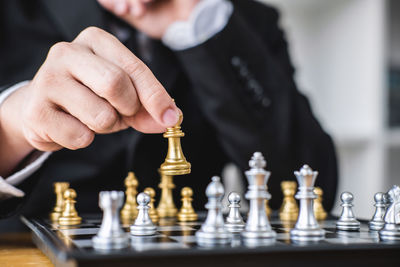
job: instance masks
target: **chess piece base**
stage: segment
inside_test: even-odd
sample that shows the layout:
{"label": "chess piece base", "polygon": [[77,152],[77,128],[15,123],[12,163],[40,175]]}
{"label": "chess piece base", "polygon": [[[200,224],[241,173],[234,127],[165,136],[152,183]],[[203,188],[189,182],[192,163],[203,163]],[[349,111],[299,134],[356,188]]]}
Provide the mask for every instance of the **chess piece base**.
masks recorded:
{"label": "chess piece base", "polygon": [[249,239],[247,240],[254,239],[254,240],[261,239],[271,239],[276,238],[276,232],[275,232],[272,230],[268,230],[250,231],[244,230],[241,234],[244,239]]}
{"label": "chess piece base", "polygon": [[51,213],[50,214],[50,220],[54,222],[57,222],[61,215],[61,212],[53,212]]}
{"label": "chess piece base", "polygon": [[370,221],[369,224],[369,229],[372,231],[377,231],[381,230],[384,227],[385,223],[384,221]]}
{"label": "chess piece base", "polygon": [[130,232],[132,235],[139,236],[144,236],[153,235],[156,233],[157,227],[153,225],[142,225],[136,226],[138,225],[132,225],[130,228]]}
{"label": "chess piece base", "polygon": [[127,247],[129,244],[129,238],[125,233],[124,235],[115,237],[103,237],[97,236],[93,237],[92,241],[93,243],[93,247],[96,249],[101,249],[108,250],[115,249],[119,249]]}
{"label": "chess piece base", "polygon": [[324,239],[325,237],[325,231],[322,229],[292,229],[290,232],[290,236],[292,240],[297,241],[301,241],[299,242],[306,241],[319,241]]}
{"label": "chess piece base", "polygon": [[336,227],[338,230],[347,231],[359,231],[360,229],[360,222],[356,220],[351,220],[347,221],[337,221],[336,223]]}
{"label": "chess piece base", "polygon": [[234,233],[239,233],[243,231],[245,227],[245,223],[243,222],[241,223],[225,223],[225,227],[229,232]]}
{"label": "chess piece base", "polygon": [[61,225],[65,226],[72,225],[77,225],[81,223],[82,222],[82,218],[78,216],[76,217],[60,217],[58,220],[58,224]]}
{"label": "chess piece base", "polygon": [[197,221],[198,217],[199,216],[195,213],[187,214],[178,213],[177,217],[180,222],[188,222]]}
{"label": "chess piece base", "polygon": [[400,241],[400,225],[393,224],[389,223],[386,223],[382,230],[379,231],[379,236],[382,241]]}
{"label": "chess piece base", "polygon": [[223,244],[227,244],[231,242],[232,238],[232,236],[230,232],[205,232],[201,230],[200,230],[195,233],[197,243],[200,245],[206,245]]}

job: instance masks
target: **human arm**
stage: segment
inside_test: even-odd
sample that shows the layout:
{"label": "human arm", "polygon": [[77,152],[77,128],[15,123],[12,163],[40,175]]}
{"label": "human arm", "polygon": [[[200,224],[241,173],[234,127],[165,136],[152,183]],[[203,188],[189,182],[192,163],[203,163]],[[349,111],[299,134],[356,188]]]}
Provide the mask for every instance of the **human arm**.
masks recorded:
{"label": "human arm", "polygon": [[171,98],[149,69],[113,36],[97,28],[89,28],[83,31],[72,43],[62,42],[54,45],[50,50],[47,58],[33,79],[26,85],[11,94],[0,107],[0,157],[5,160],[0,162],[0,175],[4,177],[10,174],[22,159],[35,149],[46,151],[54,151],[62,148],[77,149],[88,146],[93,140],[95,133],[103,134],[114,132],[131,127],[143,132],[162,132],[166,127],[174,125],[177,121],[180,112]]}

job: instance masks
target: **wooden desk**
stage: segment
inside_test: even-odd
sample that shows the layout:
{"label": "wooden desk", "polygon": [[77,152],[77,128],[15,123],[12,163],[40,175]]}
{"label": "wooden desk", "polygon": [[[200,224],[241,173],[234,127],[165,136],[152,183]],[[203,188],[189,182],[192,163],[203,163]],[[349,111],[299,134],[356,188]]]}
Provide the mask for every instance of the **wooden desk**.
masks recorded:
{"label": "wooden desk", "polygon": [[34,266],[47,267],[52,267],[54,266],[48,258],[33,244],[30,233],[14,233],[12,234],[0,234],[0,265],[6,267]]}

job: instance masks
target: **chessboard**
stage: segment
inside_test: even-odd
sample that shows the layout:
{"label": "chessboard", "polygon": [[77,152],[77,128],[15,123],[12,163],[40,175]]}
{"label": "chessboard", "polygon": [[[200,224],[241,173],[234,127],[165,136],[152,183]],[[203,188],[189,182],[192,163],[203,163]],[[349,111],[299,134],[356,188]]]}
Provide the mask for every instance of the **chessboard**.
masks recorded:
{"label": "chessboard", "polygon": [[[380,241],[377,232],[370,232],[366,223],[362,222],[360,231],[354,232],[340,232],[335,229],[336,220],[331,218],[319,223],[326,231],[326,237],[322,241],[310,243],[295,243],[291,241],[289,232],[295,223],[284,223],[272,216],[271,225],[278,235],[275,241],[256,244],[247,244],[241,240],[240,235],[234,237],[229,245],[208,247],[200,246],[196,243],[195,233],[200,227],[205,214],[199,214],[199,221],[184,223],[166,219],[159,221],[157,235],[143,237],[131,236],[129,248],[115,250],[97,250],[93,248],[92,237],[96,235],[101,225],[101,215],[84,215],[82,224],[74,226],[61,226],[53,223],[47,219],[38,219],[21,217],[22,221],[29,227],[33,234],[33,241],[56,266],[192,266],[245,266],[302,266],[306,264],[310,266],[376,266],[383,263],[387,266],[399,266],[400,254],[400,242],[394,243],[388,243]],[[129,234],[129,225],[123,225],[125,231]]]}

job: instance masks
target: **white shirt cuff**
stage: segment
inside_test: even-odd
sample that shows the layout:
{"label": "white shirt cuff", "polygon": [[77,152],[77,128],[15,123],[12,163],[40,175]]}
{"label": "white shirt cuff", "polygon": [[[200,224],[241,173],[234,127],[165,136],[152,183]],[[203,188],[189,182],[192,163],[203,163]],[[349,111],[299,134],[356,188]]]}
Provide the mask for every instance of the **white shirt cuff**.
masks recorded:
{"label": "white shirt cuff", "polygon": [[178,21],[171,24],[167,29],[162,39],[162,42],[171,49],[176,51],[191,48],[201,44],[209,39],[222,30],[226,26],[233,11],[233,4],[226,0],[201,0],[196,6],[192,12],[192,13],[187,21]]}
{"label": "white shirt cuff", "polygon": [[[18,188],[14,187],[22,182],[40,168],[45,161],[51,154],[51,152],[39,152],[33,153],[30,159],[28,164],[23,168],[5,179],[0,176],[0,200],[2,200],[13,197],[22,197],[26,194]],[[28,81],[23,81],[7,89],[0,94],[0,105],[15,91],[30,82]]]}

